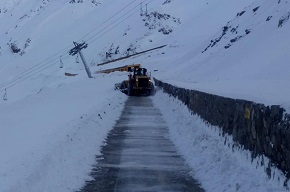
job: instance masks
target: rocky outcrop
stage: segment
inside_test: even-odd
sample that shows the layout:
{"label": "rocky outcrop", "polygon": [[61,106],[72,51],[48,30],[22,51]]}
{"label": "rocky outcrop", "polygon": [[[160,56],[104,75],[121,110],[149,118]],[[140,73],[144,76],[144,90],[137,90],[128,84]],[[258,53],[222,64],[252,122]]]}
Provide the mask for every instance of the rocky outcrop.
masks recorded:
{"label": "rocky outcrop", "polygon": [[276,167],[283,171],[287,178],[290,179],[290,115],[284,113],[284,109],[277,105],[269,106],[244,100],[227,98],[202,92],[198,91],[181,88],[163,82],[155,79],[155,85],[161,87],[168,94],[181,100],[193,113],[198,115],[207,122],[212,125],[220,127],[224,133],[232,135],[234,141],[242,146],[242,148],[250,150],[252,154],[252,158],[262,155],[264,155],[270,159],[270,162],[266,171],[269,177],[272,177],[271,167]]}

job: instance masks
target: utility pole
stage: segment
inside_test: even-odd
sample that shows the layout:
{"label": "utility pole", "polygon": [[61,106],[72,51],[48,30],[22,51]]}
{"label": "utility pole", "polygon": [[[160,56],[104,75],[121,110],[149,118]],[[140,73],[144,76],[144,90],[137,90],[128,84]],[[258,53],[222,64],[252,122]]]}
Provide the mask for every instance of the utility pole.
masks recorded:
{"label": "utility pole", "polygon": [[86,71],[89,78],[92,78],[90,69],[89,68],[87,65],[87,64],[81,51],[83,49],[87,48],[87,44],[85,43],[77,44],[79,43],[73,42],[75,46],[74,48],[69,51],[69,54],[73,56],[77,54],[79,54],[84,65]]}

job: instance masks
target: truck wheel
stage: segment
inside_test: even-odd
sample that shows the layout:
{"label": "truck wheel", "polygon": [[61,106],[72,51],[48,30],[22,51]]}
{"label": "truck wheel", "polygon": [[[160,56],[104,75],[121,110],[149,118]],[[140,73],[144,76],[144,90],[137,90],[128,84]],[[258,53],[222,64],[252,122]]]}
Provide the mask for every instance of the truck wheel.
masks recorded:
{"label": "truck wheel", "polygon": [[146,92],[146,96],[150,96],[151,90],[147,90]]}

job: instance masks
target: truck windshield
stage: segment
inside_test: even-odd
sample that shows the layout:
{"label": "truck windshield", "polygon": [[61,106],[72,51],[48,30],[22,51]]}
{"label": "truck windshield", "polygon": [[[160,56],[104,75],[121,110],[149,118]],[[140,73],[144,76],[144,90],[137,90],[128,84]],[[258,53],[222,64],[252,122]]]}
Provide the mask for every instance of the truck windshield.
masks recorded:
{"label": "truck windshield", "polygon": [[135,75],[142,76],[146,76],[147,71],[148,70],[144,68],[140,68],[135,71]]}

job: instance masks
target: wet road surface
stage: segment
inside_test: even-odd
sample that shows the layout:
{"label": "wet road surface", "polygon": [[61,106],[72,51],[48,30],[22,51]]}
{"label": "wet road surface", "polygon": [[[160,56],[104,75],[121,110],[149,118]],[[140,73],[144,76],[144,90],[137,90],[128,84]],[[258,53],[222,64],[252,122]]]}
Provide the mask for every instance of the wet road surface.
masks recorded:
{"label": "wet road surface", "polygon": [[190,167],[186,166],[184,161],[178,154],[172,142],[168,139],[169,135],[166,125],[159,110],[154,107],[150,97],[129,97],[121,116],[114,128],[109,134],[105,144],[102,148],[102,155],[97,157],[97,163],[93,169],[91,175],[95,179],[87,182],[85,186],[81,189],[81,192],[155,192],[170,192],[174,191],[199,192],[204,191],[194,179],[189,175]]}

